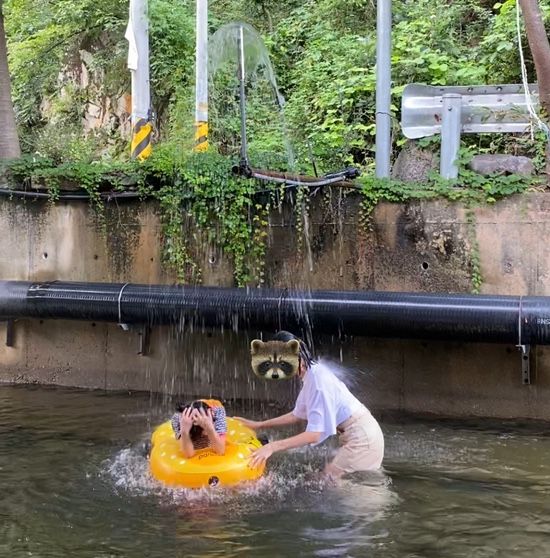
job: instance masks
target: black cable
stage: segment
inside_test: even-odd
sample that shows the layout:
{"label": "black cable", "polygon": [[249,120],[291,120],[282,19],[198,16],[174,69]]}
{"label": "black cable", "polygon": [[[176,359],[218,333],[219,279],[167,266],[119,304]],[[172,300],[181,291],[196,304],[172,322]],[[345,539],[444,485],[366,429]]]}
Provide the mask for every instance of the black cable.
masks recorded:
{"label": "black cable", "polygon": [[[53,198],[51,193],[38,190],[36,191],[11,189],[7,188],[0,188],[0,195],[11,197],[30,198],[49,199]],[[99,195],[107,201],[114,199],[120,199],[124,198],[129,199],[134,199],[143,197],[143,195],[137,192],[124,191],[120,192],[114,192],[100,192]],[[90,194],[84,192],[80,193],[59,193],[55,199],[73,201],[86,201],[90,199]]]}

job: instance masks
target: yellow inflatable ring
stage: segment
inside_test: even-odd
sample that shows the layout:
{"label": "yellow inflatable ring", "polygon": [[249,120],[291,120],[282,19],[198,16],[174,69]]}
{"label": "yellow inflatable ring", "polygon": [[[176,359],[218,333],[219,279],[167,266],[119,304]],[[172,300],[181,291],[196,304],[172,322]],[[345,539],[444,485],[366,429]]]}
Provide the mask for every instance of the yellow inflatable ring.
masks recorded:
{"label": "yellow inflatable ring", "polygon": [[150,471],[156,479],[168,485],[190,488],[198,488],[215,485],[231,486],[246,480],[255,480],[263,474],[265,464],[258,468],[251,468],[248,459],[253,450],[262,446],[261,442],[256,438],[254,432],[235,419],[227,418],[227,427],[226,450],[224,455],[218,455],[209,448],[198,450],[192,458],[185,458],[175,437],[170,421],[164,423],[157,427],[152,436],[152,447],[150,457]]}

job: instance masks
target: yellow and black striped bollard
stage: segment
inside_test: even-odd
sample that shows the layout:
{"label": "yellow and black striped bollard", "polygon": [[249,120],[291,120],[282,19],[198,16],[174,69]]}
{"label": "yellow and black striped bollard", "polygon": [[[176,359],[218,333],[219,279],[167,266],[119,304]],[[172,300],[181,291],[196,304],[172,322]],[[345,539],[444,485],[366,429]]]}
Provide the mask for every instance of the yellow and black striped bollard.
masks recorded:
{"label": "yellow and black striped bollard", "polygon": [[152,138],[152,126],[150,122],[145,119],[141,118],[136,121],[136,122],[133,128],[131,147],[131,154],[132,158],[142,161],[151,155],[152,150],[152,146],[151,142]]}
{"label": "yellow and black striped bollard", "polygon": [[203,121],[199,121],[195,123],[195,145],[194,150],[197,152],[202,152],[208,150],[208,122]]}

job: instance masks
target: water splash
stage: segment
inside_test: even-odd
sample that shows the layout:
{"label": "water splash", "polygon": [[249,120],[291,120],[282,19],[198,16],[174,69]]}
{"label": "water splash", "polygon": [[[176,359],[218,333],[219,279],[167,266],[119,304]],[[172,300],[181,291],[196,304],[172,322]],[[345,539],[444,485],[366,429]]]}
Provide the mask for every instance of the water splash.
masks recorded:
{"label": "water splash", "polygon": [[112,483],[116,491],[125,492],[133,496],[156,496],[165,504],[181,505],[203,507],[223,502],[227,504],[231,502],[233,510],[238,509],[244,512],[244,502],[249,510],[251,506],[260,509],[264,509],[267,501],[284,503],[292,492],[298,490],[308,492],[319,492],[326,484],[313,474],[314,468],[311,463],[279,463],[277,467],[255,482],[243,483],[236,487],[223,487],[196,489],[175,488],[167,487],[153,478],[149,471],[148,459],[140,445],[119,450],[112,458],[105,461],[100,474]]}
{"label": "water splash", "polygon": [[236,65],[240,56],[240,49],[239,38],[242,27],[244,54],[244,64],[245,74],[251,79],[257,79],[262,71],[271,84],[273,88],[279,106],[284,108],[285,100],[278,87],[274,70],[266,47],[259,33],[249,24],[242,22],[233,22],[221,26],[211,37],[209,46],[210,60],[210,70],[212,77],[227,63]]}
{"label": "water splash", "polygon": [[[374,475],[364,474],[364,478],[360,478],[343,481],[336,486],[328,482],[318,474],[324,464],[332,456],[333,448],[329,445],[316,449],[300,448],[271,460],[269,472],[256,481],[243,483],[235,487],[221,487],[198,489],[170,488],[157,481],[150,475],[147,456],[140,444],[121,450],[104,462],[100,475],[108,482],[113,484],[115,491],[137,497],[155,496],[163,506],[176,507],[179,513],[195,515],[199,512],[205,512],[222,504],[224,509],[231,508],[233,517],[252,512],[262,511],[268,508],[274,510],[287,506],[292,501],[295,508],[318,508],[326,500],[327,491],[333,492],[337,498],[345,497],[360,484],[367,492],[377,496],[376,507],[385,506],[393,500],[389,492],[390,480],[379,471]],[[384,498],[379,494],[386,494]]]}
{"label": "water splash", "polygon": [[322,357],[316,360],[327,368],[350,389],[353,390],[359,387],[366,378],[375,378],[372,372],[361,368],[349,366],[344,366],[332,358]]}
{"label": "water splash", "polygon": [[248,82],[256,82],[263,76],[271,85],[280,114],[283,131],[283,138],[287,155],[289,169],[295,169],[295,155],[289,137],[288,129],[284,115],[285,98],[281,93],[278,86],[275,72],[271,63],[267,49],[261,35],[250,25],[243,22],[231,22],[220,27],[212,36],[209,43],[209,55],[210,73],[212,80],[220,70],[228,65],[236,68],[241,55],[240,37],[242,32],[244,67],[244,72]]}

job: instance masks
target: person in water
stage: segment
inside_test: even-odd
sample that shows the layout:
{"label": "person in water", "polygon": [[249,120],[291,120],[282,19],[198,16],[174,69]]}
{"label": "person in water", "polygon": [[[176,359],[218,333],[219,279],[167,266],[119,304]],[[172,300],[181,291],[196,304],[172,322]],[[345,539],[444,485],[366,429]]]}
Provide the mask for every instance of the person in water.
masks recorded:
{"label": "person in water", "polygon": [[183,454],[188,458],[193,457],[198,449],[210,448],[219,455],[224,455],[225,451],[227,427],[226,413],[222,404],[216,400],[197,400],[185,405],[179,404],[176,412],[172,417],[171,422],[176,438],[180,440],[180,446]]}
{"label": "person in water", "polygon": [[273,453],[307,445],[318,445],[331,436],[338,433],[340,446],[333,460],[325,466],[324,473],[333,478],[338,478],[346,473],[374,470],[381,468],[384,452],[384,437],[379,424],[366,407],[350,392],[345,384],[337,378],[326,364],[316,362],[306,344],[289,332],[280,331],[273,340],[287,342],[296,338],[300,343],[300,347],[298,377],[302,380],[302,386],[292,411],[281,416],[263,421],[254,421],[239,417],[235,417],[253,430],[286,426],[306,421],[305,431],[297,435],[268,443],[254,452],[250,460],[250,466],[255,467],[266,462]]}

